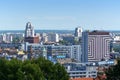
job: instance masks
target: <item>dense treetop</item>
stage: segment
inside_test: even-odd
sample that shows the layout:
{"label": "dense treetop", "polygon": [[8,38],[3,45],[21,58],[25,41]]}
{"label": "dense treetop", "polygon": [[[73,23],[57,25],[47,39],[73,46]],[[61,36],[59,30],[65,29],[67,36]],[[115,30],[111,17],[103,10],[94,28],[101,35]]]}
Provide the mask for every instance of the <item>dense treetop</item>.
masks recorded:
{"label": "dense treetop", "polygon": [[120,59],[116,60],[118,61],[118,64],[110,67],[108,69],[106,72],[107,79],[105,80],[120,80]]}
{"label": "dense treetop", "polygon": [[69,80],[69,77],[66,71],[63,66],[58,63],[54,64],[48,60],[47,60],[43,58],[38,58],[40,59],[36,59],[30,60],[22,61],[15,59],[10,60],[0,59],[0,80]]}

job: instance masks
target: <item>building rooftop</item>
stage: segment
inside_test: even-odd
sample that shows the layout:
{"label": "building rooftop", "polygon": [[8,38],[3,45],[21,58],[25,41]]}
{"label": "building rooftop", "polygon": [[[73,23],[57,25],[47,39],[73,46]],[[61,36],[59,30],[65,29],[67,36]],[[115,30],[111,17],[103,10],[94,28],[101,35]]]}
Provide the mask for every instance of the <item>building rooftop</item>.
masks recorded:
{"label": "building rooftop", "polygon": [[93,30],[95,31],[89,32],[89,35],[109,35],[109,32],[103,31]]}
{"label": "building rooftop", "polygon": [[95,80],[92,78],[75,78],[73,79],[69,79],[72,80]]}

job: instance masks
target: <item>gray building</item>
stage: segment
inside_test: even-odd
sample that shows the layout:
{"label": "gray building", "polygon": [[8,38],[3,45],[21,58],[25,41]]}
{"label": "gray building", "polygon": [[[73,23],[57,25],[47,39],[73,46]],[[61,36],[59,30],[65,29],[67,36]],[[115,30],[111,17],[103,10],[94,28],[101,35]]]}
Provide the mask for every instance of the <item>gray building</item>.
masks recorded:
{"label": "gray building", "polygon": [[92,66],[88,65],[85,63],[65,63],[67,64],[63,64],[63,65],[65,68],[71,79],[72,78],[81,78],[85,77],[88,78],[86,77],[96,78],[97,76],[97,72],[96,68],[98,68],[96,66]]}
{"label": "gray building", "polygon": [[86,31],[82,33],[82,62],[88,62],[88,32]]}
{"label": "gray building", "polygon": [[61,45],[57,46],[53,45],[42,45],[38,44],[26,43],[25,46],[25,50],[28,52],[32,52],[40,54],[42,54],[43,47],[44,48],[45,48],[47,52],[47,57],[51,56],[57,59],[64,58],[70,58],[75,60],[76,61],[81,62],[81,57],[82,53],[81,50],[81,46],[79,45],[73,45],[69,46]]}

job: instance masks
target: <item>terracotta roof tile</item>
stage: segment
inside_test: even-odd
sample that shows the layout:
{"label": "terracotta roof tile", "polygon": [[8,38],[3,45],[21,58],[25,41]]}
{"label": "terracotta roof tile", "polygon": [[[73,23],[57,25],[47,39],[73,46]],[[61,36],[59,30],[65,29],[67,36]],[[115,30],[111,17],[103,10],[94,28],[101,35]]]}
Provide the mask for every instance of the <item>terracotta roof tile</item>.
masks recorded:
{"label": "terracotta roof tile", "polygon": [[75,78],[73,79],[69,79],[72,80],[95,80],[92,78]]}

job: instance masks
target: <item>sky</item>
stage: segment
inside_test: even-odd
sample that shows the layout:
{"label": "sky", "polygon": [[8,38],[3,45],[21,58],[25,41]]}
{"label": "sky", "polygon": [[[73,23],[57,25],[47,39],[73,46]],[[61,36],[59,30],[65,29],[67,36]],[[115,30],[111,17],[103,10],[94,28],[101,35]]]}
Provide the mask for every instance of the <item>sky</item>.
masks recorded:
{"label": "sky", "polygon": [[120,30],[120,0],[0,0],[0,30],[24,30],[27,22],[31,22],[31,23],[34,27],[34,29],[45,30],[73,30],[77,27],[81,27],[85,30]]}

